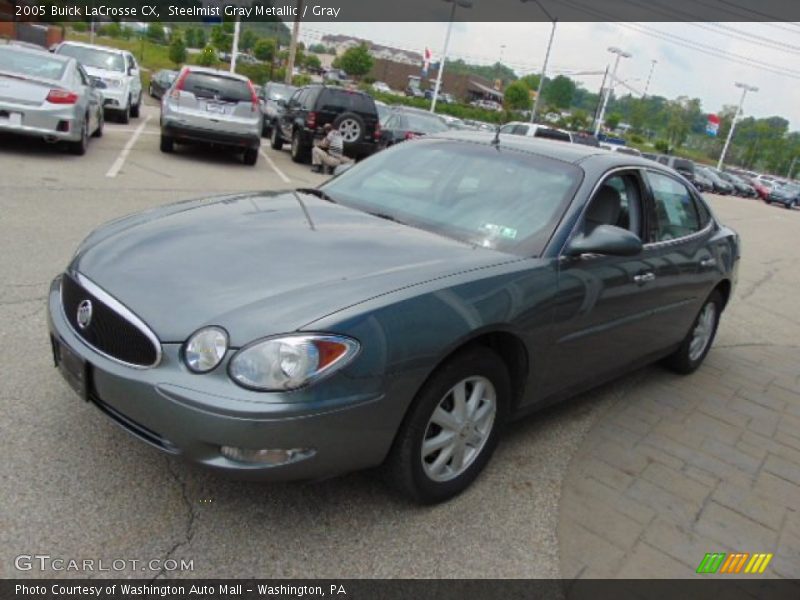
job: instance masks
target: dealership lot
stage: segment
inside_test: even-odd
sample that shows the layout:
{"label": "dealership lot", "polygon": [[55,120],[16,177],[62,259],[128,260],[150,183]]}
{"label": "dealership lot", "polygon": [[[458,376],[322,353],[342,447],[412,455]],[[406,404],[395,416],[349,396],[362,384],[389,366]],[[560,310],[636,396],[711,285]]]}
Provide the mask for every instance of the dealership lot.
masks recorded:
{"label": "dealership lot", "polygon": [[[365,473],[314,484],[280,486],[232,482],[164,456],[120,431],[93,407],[79,402],[53,368],[46,331],[44,303],[49,282],[65,265],[78,242],[95,226],[115,217],[170,202],[219,193],[315,185],[324,179],[264,144],[256,167],[243,166],[239,157],[202,149],[180,149],[171,156],[158,152],[158,111],[152,104],[128,126],[107,123],[105,137],[93,142],[82,159],[30,140],[0,140],[0,227],[5,249],[0,258],[3,385],[0,389],[0,446],[6,457],[0,468],[0,543],[2,576],[82,576],[81,572],[17,571],[14,557],[38,553],[68,559],[193,560],[193,572],[163,572],[164,576],[287,577],[442,577],[689,576],[707,551],[775,552],[770,576],[799,577],[800,551],[800,323],[795,298],[800,289],[800,276],[794,262],[793,242],[800,238],[800,214],[744,199],[711,197],[716,212],[742,235],[744,252],[739,285],[707,364],[695,375],[684,379],[652,366],[512,427],[486,473],[467,493],[444,505],[423,509],[394,498],[375,473]],[[160,576],[158,568],[143,572],[127,565],[120,575]],[[634,571],[638,560],[648,569]]]}

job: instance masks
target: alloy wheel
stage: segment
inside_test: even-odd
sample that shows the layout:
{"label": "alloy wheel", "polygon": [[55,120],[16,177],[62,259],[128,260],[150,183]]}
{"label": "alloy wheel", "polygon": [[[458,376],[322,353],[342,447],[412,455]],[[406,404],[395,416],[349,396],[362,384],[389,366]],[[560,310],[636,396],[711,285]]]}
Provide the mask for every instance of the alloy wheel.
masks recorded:
{"label": "alloy wheel", "polygon": [[706,350],[713,336],[716,318],[716,305],[712,302],[708,302],[701,311],[692,334],[692,338],[689,348],[689,357],[692,362],[697,361],[703,354]]}
{"label": "alloy wheel", "polygon": [[481,376],[473,376],[461,380],[446,393],[433,412],[426,427],[422,442],[421,455],[423,471],[432,481],[443,482],[457,478],[466,471],[480,454],[492,432],[497,412],[497,398],[495,388],[489,379]]}
{"label": "alloy wheel", "polygon": [[339,130],[345,142],[354,142],[358,140],[361,134],[361,127],[359,123],[353,119],[344,119],[339,126]]}

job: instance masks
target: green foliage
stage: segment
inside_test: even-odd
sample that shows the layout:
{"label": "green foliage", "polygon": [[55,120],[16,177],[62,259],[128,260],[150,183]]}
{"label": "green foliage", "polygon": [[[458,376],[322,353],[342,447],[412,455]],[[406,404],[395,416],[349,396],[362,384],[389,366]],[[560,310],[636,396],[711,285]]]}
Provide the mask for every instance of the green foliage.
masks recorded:
{"label": "green foliage", "polygon": [[189,27],[184,31],[185,42],[188,48],[202,48],[206,46],[207,40],[206,31],[201,27]]}
{"label": "green foliage", "polygon": [[539,82],[541,78],[540,75],[534,74],[530,74],[521,78],[519,81],[526,85],[529,89],[534,91],[538,90]]}
{"label": "green foliage", "polygon": [[607,115],[605,119],[605,126],[610,130],[615,130],[619,125],[622,119],[621,115],[615,112]]}
{"label": "green foliage", "polygon": [[573,80],[563,75],[560,75],[549,81],[545,81],[542,100],[548,105],[560,109],[569,109],[577,86]]}
{"label": "green foliage", "polygon": [[627,141],[628,141],[634,144],[642,144],[644,143],[644,139],[639,135],[635,134],[629,134],[631,135],[627,136]]}
{"label": "green foliage", "polygon": [[179,31],[177,31],[172,35],[172,39],[169,48],[169,59],[178,67],[179,67],[186,62],[187,52],[183,37]]}
{"label": "green foliage", "polygon": [[517,77],[514,71],[508,67],[499,63],[492,65],[473,65],[465,63],[462,59],[457,59],[452,61],[447,61],[445,72],[464,75],[476,75],[487,79],[493,82],[498,79],[502,81],[503,85],[515,81]]}
{"label": "green foliage", "polygon": [[112,22],[107,25],[102,26],[99,30],[99,35],[107,36],[115,39],[122,37],[122,29],[121,25],[117,22]]}
{"label": "green foliage", "polygon": [[237,60],[236,72],[249,78],[255,85],[262,85],[270,80],[270,65],[258,64],[250,64],[239,62]]}
{"label": "green foliage", "polygon": [[665,140],[657,140],[654,144],[656,151],[662,154],[668,154],[670,151],[670,147],[669,143]]}
{"label": "green foliage", "polygon": [[298,74],[293,77],[292,81],[292,85],[299,87],[307,85],[312,83],[311,76],[304,74]]}
{"label": "green foliage", "polygon": [[76,21],[72,23],[71,24],[71,28],[72,27],[74,31],[80,32],[84,32],[88,31],[88,25],[86,22],[82,21]]}
{"label": "green foliage", "polygon": [[232,46],[232,35],[226,31],[225,23],[215,26],[211,29],[210,44],[215,47],[218,51],[226,53],[231,52]]}
{"label": "green foliage", "polygon": [[276,50],[276,44],[274,39],[265,38],[261,38],[254,44],[253,53],[256,59],[265,62],[272,62],[274,58]]}
{"label": "green foliage", "polygon": [[319,58],[319,57],[313,54],[306,54],[304,62],[304,66],[309,69],[319,70],[323,66]]}
{"label": "green foliage", "polygon": [[570,116],[563,120],[562,126],[574,131],[584,130],[588,127],[590,120],[589,115],[584,109],[576,109],[571,112]]}
{"label": "green foliage", "polygon": [[197,56],[196,63],[201,66],[211,67],[216,65],[218,62],[218,55],[217,51],[215,47],[211,45],[207,45]]}
{"label": "green foliage", "polygon": [[531,109],[532,104],[529,87],[522,82],[518,81],[507,86],[504,96],[504,105],[507,110],[527,110]]}
{"label": "green foliage", "polygon": [[313,53],[319,54],[323,54],[328,53],[328,50],[323,44],[319,43],[315,43],[317,44],[313,44],[309,47],[309,51]]}
{"label": "green foliage", "polygon": [[373,65],[373,59],[369,53],[366,43],[349,49],[340,57],[339,65],[350,77],[359,78],[369,73]]}
{"label": "green foliage", "polygon": [[166,33],[164,28],[162,24],[158,22],[152,22],[148,24],[146,32],[146,36],[148,40],[154,43],[163,44],[166,40]]}
{"label": "green foliage", "polygon": [[[444,114],[459,118],[498,124],[511,120],[524,120],[524,116],[520,113],[514,112],[500,112],[459,104],[451,104],[437,103],[436,110],[437,114]],[[399,105],[410,106],[427,110],[430,108],[431,101],[426,99],[402,96],[398,96],[372,91],[371,95],[376,99],[391,105]]]}
{"label": "green foliage", "polygon": [[244,52],[252,50],[257,42],[259,41],[259,37],[255,31],[249,28],[243,28],[243,29],[240,35],[239,46],[239,50]]}

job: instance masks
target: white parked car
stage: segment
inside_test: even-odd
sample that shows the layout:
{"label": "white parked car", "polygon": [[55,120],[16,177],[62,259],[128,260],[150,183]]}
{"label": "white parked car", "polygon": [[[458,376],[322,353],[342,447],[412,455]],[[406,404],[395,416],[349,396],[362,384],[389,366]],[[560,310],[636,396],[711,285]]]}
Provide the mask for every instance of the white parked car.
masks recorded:
{"label": "white parked car", "polygon": [[142,86],[139,66],[133,54],[125,50],[69,41],[57,44],[54,53],[73,57],[82,65],[88,75],[100,79],[107,86],[102,89],[105,112],[115,112],[122,123],[128,123],[131,117],[138,118],[142,99]]}
{"label": "white parked car", "polygon": [[390,87],[385,82],[379,81],[372,84],[373,89],[378,92],[390,94],[393,93]]}
{"label": "white parked car", "polygon": [[512,121],[502,126],[499,132],[502,134],[508,134],[549,139],[559,141],[568,142],[572,142],[572,138],[569,132],[545,125],[520,122]]}

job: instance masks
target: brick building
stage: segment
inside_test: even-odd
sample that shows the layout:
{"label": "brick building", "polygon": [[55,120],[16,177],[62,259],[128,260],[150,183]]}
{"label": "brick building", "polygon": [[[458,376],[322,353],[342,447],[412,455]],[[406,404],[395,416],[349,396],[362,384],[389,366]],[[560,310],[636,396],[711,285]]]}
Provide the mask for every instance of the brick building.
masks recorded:
{"label": "brick building", "polygon": [[14,39],[48,47],[63,40],[63,30],[60,26],[56,26],[45,23],[39,23],[35,17],[16,17],[16,4],[29,4],[23,0],[0,0],[0,39]]}

